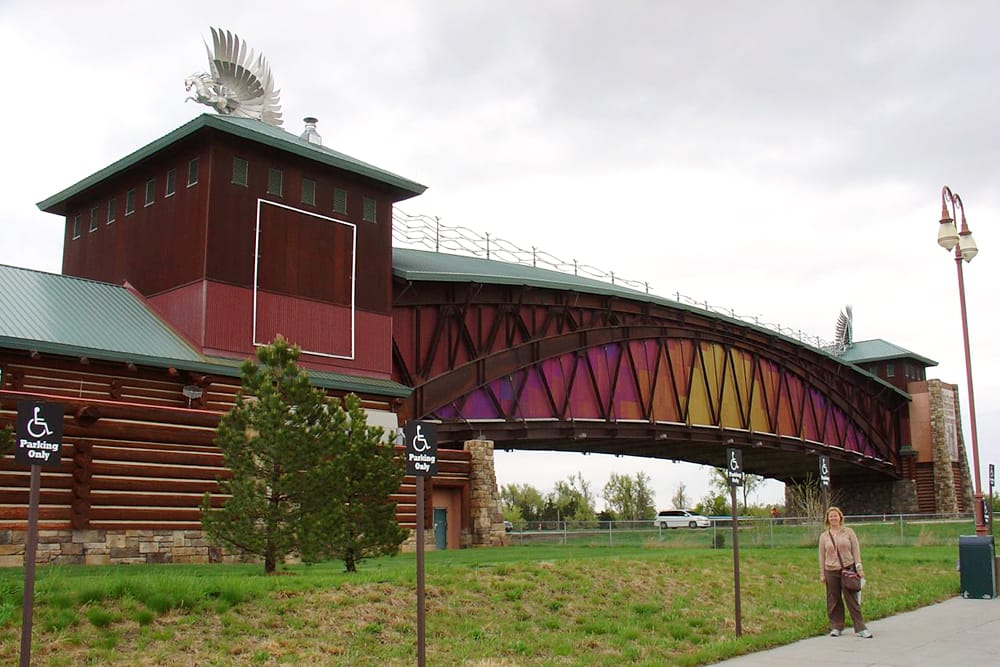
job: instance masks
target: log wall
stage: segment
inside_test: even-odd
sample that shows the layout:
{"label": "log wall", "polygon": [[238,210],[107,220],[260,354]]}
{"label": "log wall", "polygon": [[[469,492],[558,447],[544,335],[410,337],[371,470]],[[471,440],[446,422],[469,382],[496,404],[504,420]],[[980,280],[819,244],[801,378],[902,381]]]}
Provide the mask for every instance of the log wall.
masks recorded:
{"label": "log wall", "polygon": [[[222,376],[195,375],[170,369],[140,368],[63,358],[33,359],[24,354],[0,355],[0,426],[15,423],[18,400],[61,402],[64,406],[64,443],[58,467],[42,468],[39,513],[40,561],[96,562],[207,561],[224,557],[210,549],[201,534],[200,505],[206,492],[211,493],[213,507],[223,504],[225,497],[218,493],[218,479],[227,474],[221,452],[212,442],[220,418],[234,403],[239,379]],[[11,454],[0,458],[0,565],[19,565],[27,524],[30,469],[15,464]],[[468,485],[471,465],[469,452],[440,449],[439,475],[426,485],[429,496],[435,479],[446,486]],[[415,478],[405,477],[398,492],[391,497],[400,525],[412,529],[416,526]],[[364,407],[390,411],[389,399],[362,395]],[[201,386],[203,397],[191,401],[182,394],[184,385]],[[429,511],[424,526],[432,525]]]}

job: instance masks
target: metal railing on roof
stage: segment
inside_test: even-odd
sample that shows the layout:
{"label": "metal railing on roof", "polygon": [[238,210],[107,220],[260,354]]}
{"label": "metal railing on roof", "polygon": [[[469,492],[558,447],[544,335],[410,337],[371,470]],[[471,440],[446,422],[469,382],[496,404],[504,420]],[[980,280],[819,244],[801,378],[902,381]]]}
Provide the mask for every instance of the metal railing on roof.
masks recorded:
{"label": "metal railing on roof", "polygon": [[[467,227],[442,224],[439,218],[421,214],[411,215],[394,207],[392,234],[394,245],[421,248],[433,251],[477,257],[520,265],[553,270],[568,274],[600,280],[648,294],[652,294],[649,282],[624,278],[612,272],[573,260],[566,261],[533,246],[529,250],[487,233],[483,235]],[[760,316],[740,314],[732,309],[719,307],[675,292],[672,297],[676,302],[749,323],[767,329],[830,353],[836,353],[836,344],[777,323],[763,321]]]}

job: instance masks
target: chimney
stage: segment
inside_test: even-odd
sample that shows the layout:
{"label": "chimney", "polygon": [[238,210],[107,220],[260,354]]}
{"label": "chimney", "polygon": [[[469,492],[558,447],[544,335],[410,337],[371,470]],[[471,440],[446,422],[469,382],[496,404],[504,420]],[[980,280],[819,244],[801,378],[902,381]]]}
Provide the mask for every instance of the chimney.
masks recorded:
{"label": "chimney", "polygon": [[318,123],[318,119],[314,117],[304,117],[305,129],[299,137],[315,144],[322,145],[322,138],[316,130],[316,124]]}

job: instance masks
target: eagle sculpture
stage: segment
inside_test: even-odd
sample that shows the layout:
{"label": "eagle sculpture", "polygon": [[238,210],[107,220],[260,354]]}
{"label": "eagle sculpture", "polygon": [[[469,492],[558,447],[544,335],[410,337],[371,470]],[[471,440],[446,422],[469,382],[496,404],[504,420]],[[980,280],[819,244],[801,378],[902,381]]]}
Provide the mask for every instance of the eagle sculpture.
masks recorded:
{"label": "eagle sculpture", "polygon": [[282,125],[279,92],[275,89],[270,67],[262,54],[256,55],[236,34],[211,27],[214,50],[210,50],[206,44],[211,72],[193,74],[185,79],[186,90],[195,94],[187,99],[212,107],[220,114],[257,119],[274,126]]}
{"label": "eagle sculpture", "polygon": [[842,354],[845,350],[853,345],[853,310],[851,305],[847,305],[840,313],[835,328],[835,345],[837,354]]}

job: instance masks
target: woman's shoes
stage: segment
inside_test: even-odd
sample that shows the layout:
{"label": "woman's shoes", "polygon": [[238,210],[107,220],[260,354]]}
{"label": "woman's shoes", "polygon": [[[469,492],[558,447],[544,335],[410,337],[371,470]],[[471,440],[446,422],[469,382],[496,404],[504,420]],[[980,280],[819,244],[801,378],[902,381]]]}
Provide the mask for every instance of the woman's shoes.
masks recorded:
{"label": "woman's shoes", "polygon": [[857,633],[856,632],[856,636],[860,638],[873,638],[873,634],[867,628]]}
{"label": "woman's shoes", "polygon": [[842,630],[836,629],[831,629],[831,630],[829,634],[830,637],[840,637],[842,634]]}

